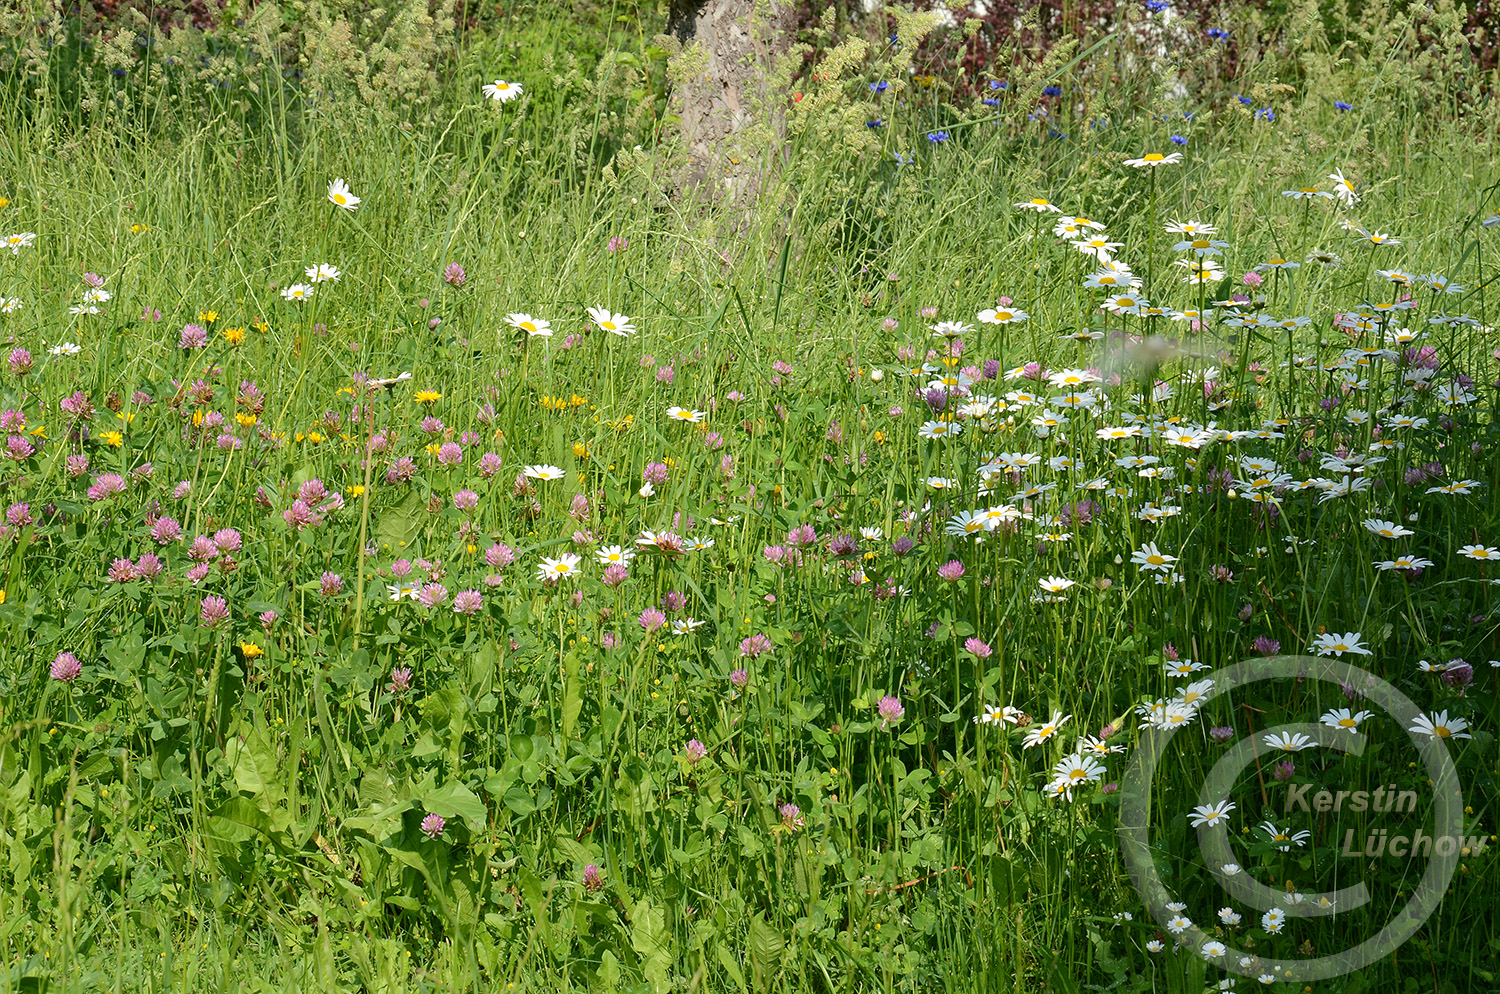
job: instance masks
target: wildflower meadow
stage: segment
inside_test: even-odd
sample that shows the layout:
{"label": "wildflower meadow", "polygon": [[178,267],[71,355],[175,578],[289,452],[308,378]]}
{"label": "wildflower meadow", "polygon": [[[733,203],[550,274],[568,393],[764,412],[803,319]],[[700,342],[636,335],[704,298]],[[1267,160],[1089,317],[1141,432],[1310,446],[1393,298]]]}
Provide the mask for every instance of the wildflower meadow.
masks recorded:
{"label": "wildflower meadow", "polygon": [[198,3],[168,7],[27,0],[0,17],[0,923],[0,992],[914,991],[1500,991],[1497,692],[1500,687],[1500,175],[1493,32],[1464,4],[1115,4],[1087,16],[973,4],[802,7],[744,91],[746,124],[706,173],[694,173],[692,86],[716,72],[702,45],[668,29],[678,4]]}

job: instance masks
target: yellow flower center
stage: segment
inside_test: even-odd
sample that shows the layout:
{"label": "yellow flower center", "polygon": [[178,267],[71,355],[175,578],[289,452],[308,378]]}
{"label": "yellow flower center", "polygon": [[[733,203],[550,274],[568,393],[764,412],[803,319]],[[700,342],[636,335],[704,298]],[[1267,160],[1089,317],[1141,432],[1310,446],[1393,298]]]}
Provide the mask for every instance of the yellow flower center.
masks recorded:
{"label": "yellow flower center", "polygon": [[346,204],[346,196],[340,193],[336,193],[333,198],[336,203],[342,205]]}
{"label": "yellow flower center", "polygon": [[1159,153],[1150,153],[1144,156],[1143,157],[1143,161],[1152,162],[1164,161],[1165,156]]}

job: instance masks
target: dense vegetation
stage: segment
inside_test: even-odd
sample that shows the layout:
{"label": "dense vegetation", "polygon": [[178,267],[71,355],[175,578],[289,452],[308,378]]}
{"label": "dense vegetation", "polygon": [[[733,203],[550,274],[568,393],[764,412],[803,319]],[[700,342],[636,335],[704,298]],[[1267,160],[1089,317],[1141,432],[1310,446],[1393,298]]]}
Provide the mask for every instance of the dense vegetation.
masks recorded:
{"label": "dense vegetation", "polygon": [[[745,139],[745,162],[768,177],[756,209],[714,204],[682,186],[672,81],[690,66],[653,10],[622,4],[569,13],[261,3],[184,21],[112,7],[103,18],[57,7],[12,12],[0,48],[0,276],[0,506],[0,926],[7,954],[0,990],[1202,990],[1228,980],[1282,990],[1491,990],[1500,971],[1495,894],[1497,431],[1497,117],[1464,8],[1266,9],[1225,21],[1155,1],[1045,40],[905,10],[814,19],[776,75],[779,125]],[[1428,780],[1424,742],[1451,756],[1462,793],[1462,847],[1437,912],[1393,955],[1316,983],[1271,963],[1332,953],[1375,934],[1420,887],[1421,861],[1349,854],[1374,833],[1431,829],[1447,795]],[[1128,762],[1171,731],[1153,799],[1151,859],[1180,907],[1160,918],[1134,889],[1116,834]],[[1285,678],[1226,694],[1212,682],[1239,661],[1288,653],[1354,664],[1344,684]],[[1226,830],[1243,872],[1285,895],[1279,910],[1231,899],[1194,833],[1205,818]],[[1290,798],[1377,790],[1414,795],[1414,809],[1302,810]],[[1213,815],[1199,787],[1238,741],[1256,754]],[[1353,878],[1369,899],[1330,918],[1307,910]],[[1417,710],[1381,710],[1377,676]]]}

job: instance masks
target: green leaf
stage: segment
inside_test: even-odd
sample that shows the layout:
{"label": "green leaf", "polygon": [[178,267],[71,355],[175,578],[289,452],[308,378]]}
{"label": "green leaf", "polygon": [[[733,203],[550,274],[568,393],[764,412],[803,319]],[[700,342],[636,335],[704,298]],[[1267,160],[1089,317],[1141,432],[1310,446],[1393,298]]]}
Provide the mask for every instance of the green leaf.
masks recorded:
{"label": "green leaf", "polygon": [[466,822],[471,832],[478,833],[483,831],[488,819],[487,809],[478,796],[464,784],[456,781],[450,781],[427,792],[422,798],[422,804],[427,811],[447,818],[460,817]]}

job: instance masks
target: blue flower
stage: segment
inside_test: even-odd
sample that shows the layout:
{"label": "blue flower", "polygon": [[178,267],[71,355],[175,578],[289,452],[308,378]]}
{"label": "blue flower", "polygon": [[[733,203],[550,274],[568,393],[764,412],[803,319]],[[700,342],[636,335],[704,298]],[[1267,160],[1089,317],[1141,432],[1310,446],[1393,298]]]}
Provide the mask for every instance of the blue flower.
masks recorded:
{"label": "blue flower", "polygon": [[1270,122],[1276,121],[1276,115],[1273,109],[1268,107],[1259,109],[1255,113],[1255,117]]}
{"label": "blue flower", "polygon": [[880,81],[870,83],[869,87],[871,91],[877,93],[884,92],[888,87],[889,85],[888,81]]}
{"label": "blue flower", "polygon": [[988,106],[999,106],[999,100],[994,98],[983,98],[982,103]]}
{"label": "blue flower", "polygon": [[1240,94],[1234,94],[1235,98],[1243,105],[1250,106],[1254,101],[1249,97],[1244,96]]}
{"label": "blue flower", "polygon": [[1061,96],[1062,92],[1060,87],[1054,85],[1050,86],[1047,86],[1042,92],[1044,96],[1053,97]]}
{"label": "blue flower", "polygon": [[1336,100],[1334,103],[1335,108],[1340,112],[1346,112],[1352,109],[1352,105],[1343,101]]}
{"label": "blue flower", "polygon": [[914,161],[912,156],[903,154],[896,151],[893,155],[893,159],[898,167],[910,164]]}
{"label": "blue flower", "polygon": [[1048,136],[1049,139],[1068,140],[1068,135],[1055,129],[1049,129]]}
{"label": "blue flower", "polygon": [[1145,6],[1148,11],[1154,13],[1163,11],[1170,7],[1168,0],[1147,0]]}
{"label": "blue flower", "polygon": [[941,143],[947,141],[951,135],[947,130],[931,132],[926,135],[927,140],[932,143]]}
{"label": "blue flower", "polygon": [[1008,82],[997,80],[991,80],[988,87],[992,90],[1000,90],[1008,88]]}
{"label": "blue flower", "polygon": [[1176,145],[1185,145],[1189,142],[1186,137],[1178,135],[1172,135],[1169,140]]}
{"label": "blue flower", "polygon": [[1206,31],[1207,37],[1214,41],[1227,41],[1230,36],[1229,31],[1218,28],[1211,28]]}
{"label": "blue flower", "polygon": [[877,119],[866,121],[866,127],[872,129],[879,128],[883,128],[885,125],[884,119]]}

